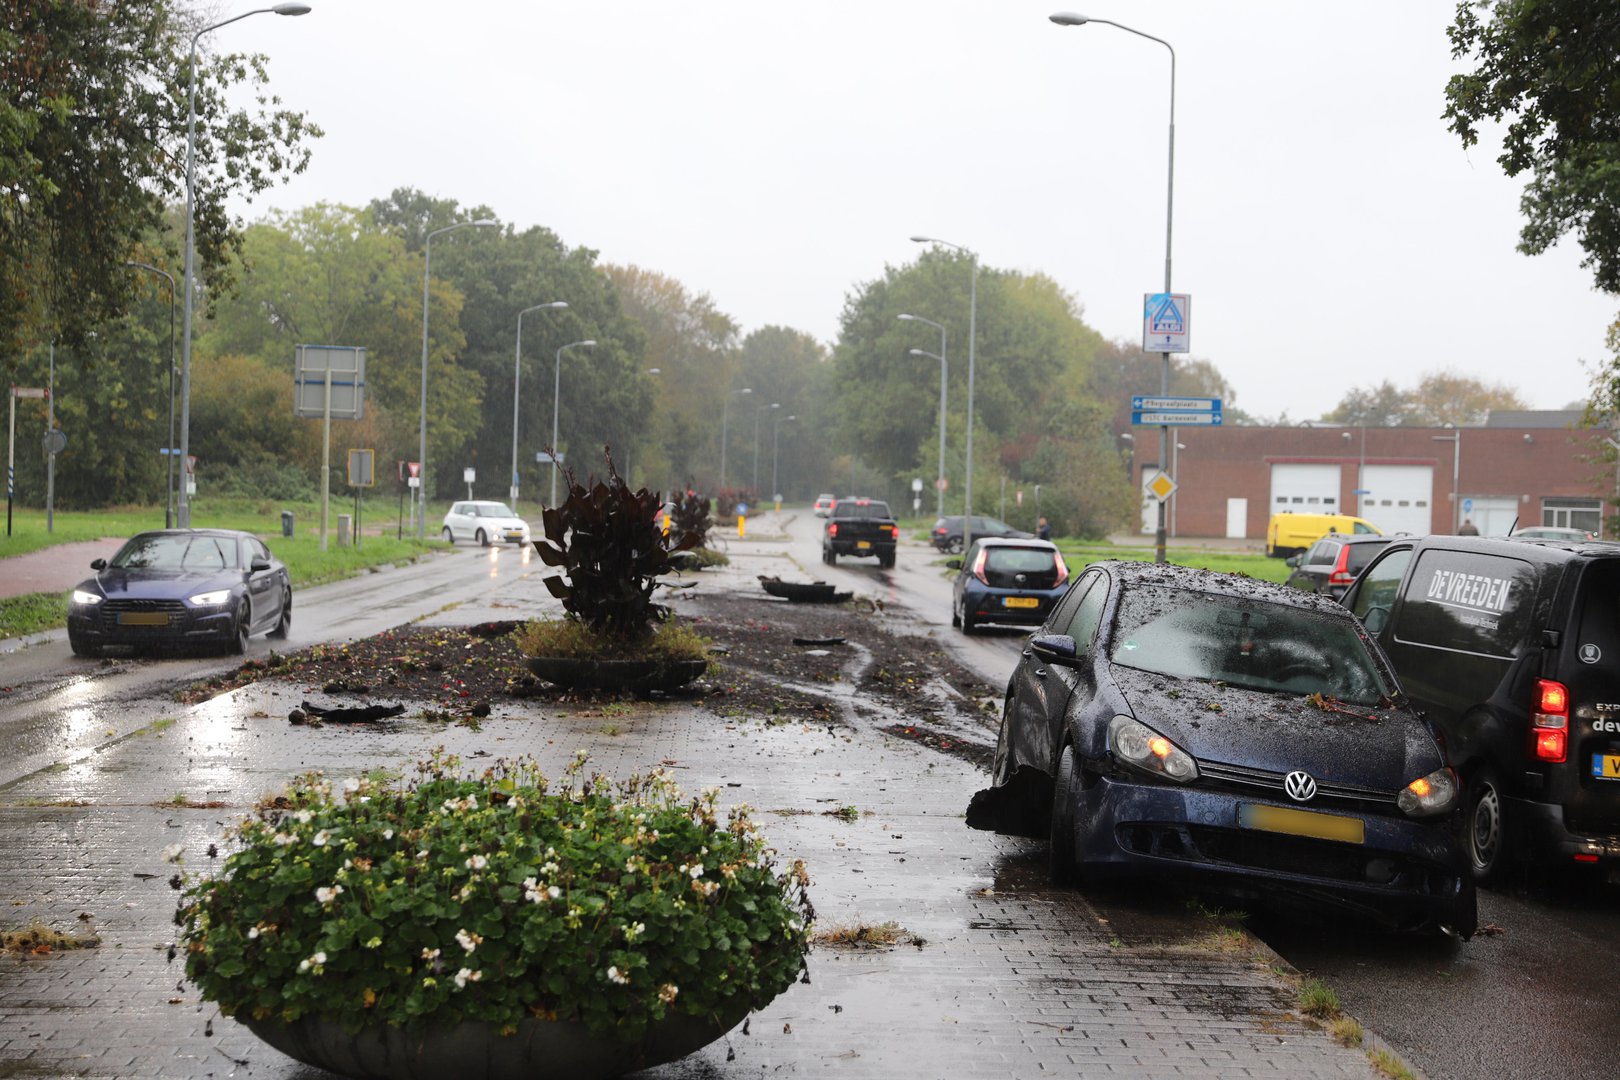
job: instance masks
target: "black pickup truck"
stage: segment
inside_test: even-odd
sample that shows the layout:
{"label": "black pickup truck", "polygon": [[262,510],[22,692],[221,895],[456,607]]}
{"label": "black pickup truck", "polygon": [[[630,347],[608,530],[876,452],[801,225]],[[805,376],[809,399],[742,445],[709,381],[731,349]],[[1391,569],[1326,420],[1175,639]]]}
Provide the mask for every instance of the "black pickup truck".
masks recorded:
{"label": "black pickup truck", "polygon": [[895,564],[898,526],[886,502],[862,498],[854,499],[839,499],[834,505],[824,529],[822,553],[824,563],[834,565],[839,555],[864,557],[876,555],[882,568],[892,568]]}

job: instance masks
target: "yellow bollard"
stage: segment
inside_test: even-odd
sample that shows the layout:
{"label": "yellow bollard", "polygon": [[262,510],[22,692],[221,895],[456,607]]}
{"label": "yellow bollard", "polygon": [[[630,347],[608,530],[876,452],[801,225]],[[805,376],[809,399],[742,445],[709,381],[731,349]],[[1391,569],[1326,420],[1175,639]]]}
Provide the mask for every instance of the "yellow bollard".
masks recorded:
{"label": "yellow bollard", "polygon": [[671,516],[666,512],[663,516],[662,534],[666,539],[669,535],[671,526]]}
{"label": "yellow bollard", "polygon": [[738,538],[741,539],[745,536],[745,515],[738,515]]}

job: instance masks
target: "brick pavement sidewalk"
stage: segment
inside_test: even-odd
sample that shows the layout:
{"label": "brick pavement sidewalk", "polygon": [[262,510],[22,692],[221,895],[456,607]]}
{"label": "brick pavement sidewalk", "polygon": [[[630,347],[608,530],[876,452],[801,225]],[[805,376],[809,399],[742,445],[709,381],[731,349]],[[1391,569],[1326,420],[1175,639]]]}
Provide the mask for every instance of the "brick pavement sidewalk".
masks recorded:
{"label": "brick pavement sidewalk", "polygon": [[[967,830],[961,812],[984,775],[960,760],[880,732],[885,720],[849,702],[846,725],[774,726],[762,719],[722,717],[686,702],[647,703],[609,721],[587,703],[502,704],[479,732],[409,718],[393,730],[290,727],[283,718],[304,689],[260,684],[192,708],[67,767],[43,770],[0,790],[0,893],[7,927],[36,921],[71,931],[85,915],[103,941],[99,949],[0,958],[0,1077],[243,1077],[308,1080],[327,1075],[286,1059],[199,998],[167,956],[175,897],[160,851],[177,841],[201,864],[200,853],[255,800],[311,767],[339,776],[383,766],[399,770],[441,743],[461,755],[531,753],[557,772],[581,748],[599,771],[619,775],[668,761],[687,790],[719,784],[728,800],[749,801],[776,848],[809,864],[820,924],[897,922],[924,943],[885,951],[843,952],[818,945],[810,959],[811,984],[795,986],[726,1039],[684,1060],[643,1074],[660,1080],[824,1074],[850,1078],[1098,1076],[1175,1077],[1373,1077],[1368,1061],[1296,1014],[1292,986],[1252,944],[1180,917],[1155,927],[1119,924],[1085,896],[1045,885],[1042,845]],[[225,802],[226,809],[185,809],[170,805],[182,794],[192,802]],[[822,812],[847,805],[861,812],[852,822]]]}

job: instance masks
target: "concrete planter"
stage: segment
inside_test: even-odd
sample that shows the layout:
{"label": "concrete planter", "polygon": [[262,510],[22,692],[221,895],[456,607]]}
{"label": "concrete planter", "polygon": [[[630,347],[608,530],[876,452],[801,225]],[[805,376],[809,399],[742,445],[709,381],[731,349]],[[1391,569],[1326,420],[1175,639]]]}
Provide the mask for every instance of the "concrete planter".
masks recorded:
{"label": "concrete planter", "polygon": [[747,1014],[746,1006],[713,1021],[673,1012],[652,1023],[640,1039],[628,1040],[591,1032],[584,1024],[571,1021],[524,1020],[514,1035],[502,1036],[494,1025],[473,1021],[437,1028],[428,1023],[407,1028],[379,1025],[350,1034],[340,1024],[309,1016],[290,1023],[241,1018],[241,1022],[263,1041],[298,1061],[345,1076],[370,1080],[541,1080],[594,1080],[622,1075],[682,1058],[721,1037]]}
{"label": "concrete planter", "polygon": [[709,664],[707,659],[672,661],[650,660],[602,660],[572,657],[529,657],[526,664],[537,677],[565,689],[626,689],[636,691],[669,691],[685,686],[705,673]]}

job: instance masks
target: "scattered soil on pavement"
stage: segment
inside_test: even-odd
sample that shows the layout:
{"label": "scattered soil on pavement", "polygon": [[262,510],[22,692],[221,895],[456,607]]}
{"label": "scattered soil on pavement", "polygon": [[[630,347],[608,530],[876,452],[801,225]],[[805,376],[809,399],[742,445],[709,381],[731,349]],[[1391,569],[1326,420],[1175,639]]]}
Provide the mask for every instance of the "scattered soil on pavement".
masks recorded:
{"label": "scattered soil on pavement", "polygon": [[[834,605],[790,603],[759,593],[682,594],[676,613],[712,642],[713,662],[705,677],[665,698],[696,703],[724,720],[842,725],[870,720],[873,729],[988,768],[993,749],[999,692],[958,664],[934,638],[895,631],[892,617],[867,600]],[[329,644],[244,662],[239,668],[183,689],[179,696],[188,703],[269,678],[301,688],[305,700],[326,709],[405,702],[410,715],[474,726],[498,721],[503,707],[522,701],[600,709],[602,701],[633,700],[631,693],[565,691],[533,677],[512,638],[516,623],[490,623],[464,628],[405,626],[346,644]]]}

